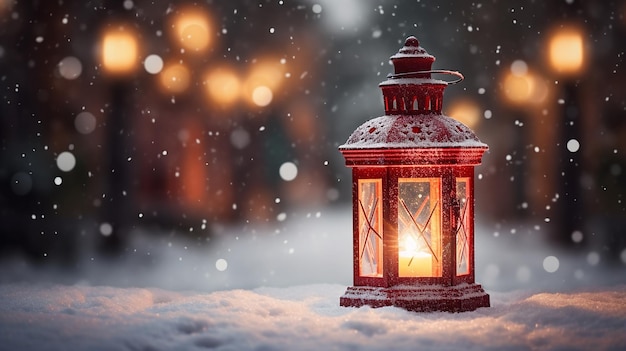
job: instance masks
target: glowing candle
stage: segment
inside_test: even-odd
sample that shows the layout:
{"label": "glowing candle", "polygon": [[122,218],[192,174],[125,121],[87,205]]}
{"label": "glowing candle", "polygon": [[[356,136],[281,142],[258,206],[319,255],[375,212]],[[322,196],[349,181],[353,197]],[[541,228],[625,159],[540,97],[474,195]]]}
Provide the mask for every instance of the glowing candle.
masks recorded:
{"label": "glowing candle", "polygon": [[407,235],[404,240],[404,250],[399,250],[399,277],[428,277],[432,276],[432,254],[418,250],[418,245],[412,237]]}
{"label": "glowing candle", "polygon": [[399,251],[399,277],[427,277],[432,275],[432,255],[425,252],[403,251]]}

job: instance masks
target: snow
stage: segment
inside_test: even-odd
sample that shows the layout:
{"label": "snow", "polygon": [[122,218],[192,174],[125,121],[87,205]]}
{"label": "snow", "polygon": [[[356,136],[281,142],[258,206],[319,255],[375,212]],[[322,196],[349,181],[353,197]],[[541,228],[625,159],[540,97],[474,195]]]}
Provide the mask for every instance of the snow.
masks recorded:
{"label": "snow", "polygon": [[[492,307],[464,313],[415,313],[392,307],[377,308],[339,308],[339,298],[351,283],[351,211],[344,207],[316,212],[290,212],[286,219],[273,225],[256,225],[214,228],[220,237],[207,246],[197,246],[187,240],[152,232],[138,231],[123,260],[109,261],[87,252],[77,268],[69,270],[32,266],[17,258],[0,261],[0,350],[407,350],[618,350],[626,348],[626,280],[624,265],[611,269],[588,263],[586,256],[556,251],[538,241],[539,234],[518,229],[515,236],[491,235],[484,225],[479,225],[477,232],[477,280],[491,296]],[[559,266],[543,264],[558,258]]]}
{"label": "snow", "polygon": [[519,294],[496,294],[492,307],[466,313],[412,313],[396,308],[339,308],[337,298],[345,290],[343,285],[316,284],[282,288],[219,291],[211,293],[175,292],[157,289],[119,288],[96,286],[54,286],[10,285],[0,286],[0,297],[4,302],[0,307],[2,350],[203,350],[416,350],[462,349],[467,350],[558,350],[616,350],[626,348],[626,308],[623,302],[626,297],[626,285],[612,291],[564,293],[543,293],[526,296]]}
{"label": "snow", "polygon": [[412,148],[463,147],[486,148],[486,144],[482,143],[468,127],[449,117],[435,113],[422,115],[388,115],[374,118],[364,123],[356,129],[341,148],[343,149],[364,148]]}
{"label": "snow", "polygon": [[[383,86],[394,85],[421,85],[425,84],[436,85],[448,85],[447,81],[437,79],[427,78],[406,77],[396,78],[391,79],[388,79],[378,84],[381,88]],[[410,72],[406,74],[414,74],[414,72]],[[438,72],[433,72],[436,73]]]}

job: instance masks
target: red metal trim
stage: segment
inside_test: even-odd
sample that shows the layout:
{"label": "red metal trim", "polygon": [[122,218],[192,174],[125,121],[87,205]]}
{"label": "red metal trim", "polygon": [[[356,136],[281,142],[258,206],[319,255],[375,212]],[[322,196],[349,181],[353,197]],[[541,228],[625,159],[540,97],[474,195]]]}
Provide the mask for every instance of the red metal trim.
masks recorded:
{"label": "red metal trim", "polygon": [[463,284],[458,286],[448,287],[435,285],[419,286],[399,286],[391,288],[371,287],[348,287],[344,295],[340,297],[340,305],[346,307],[359,307],[367,305],[376,308],[390,306],[394,306],[413,311],[427,312],[432,311],[463,312],[476,310],[477,308],[490,306],[490,297],[479,284]]}
{"label": "red metal trim", "polygon": [[407,148],[350,149],[339,149],[346,159],[346,165],[349,167],[364,166],[373,166],[377,167],[388,166],[426,166],[449,165],[457,166],[470,165],[477,165],[481,163],[482,156],[487,149],[486,147],[476,147],[472,148],[431,148],[427,149]]}

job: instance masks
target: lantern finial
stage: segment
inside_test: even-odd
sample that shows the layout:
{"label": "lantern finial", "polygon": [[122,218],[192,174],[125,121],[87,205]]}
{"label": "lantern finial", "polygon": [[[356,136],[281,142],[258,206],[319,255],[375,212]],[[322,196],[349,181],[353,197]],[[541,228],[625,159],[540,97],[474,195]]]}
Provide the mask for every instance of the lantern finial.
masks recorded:
{"label": "lantern finial", "polygon": [[419,47],[419,43],[418,39],[414,36],[410,36],[406,39],[405,44],[405,46]]}
{"label": "lantern finial", "polygon": [[430,74],[425,74],[422,72],[430,71],[433,63],[435,61],[435,57],[429,54],[425,49],[421,47],[418,39],[414,36],[409,36],[406,40],[404,45],[397,53],[390,57],[391,60],[394,66],[394,76],[413,76],[413,73],[418,73],[414,76],[422,78],[430,78]]}

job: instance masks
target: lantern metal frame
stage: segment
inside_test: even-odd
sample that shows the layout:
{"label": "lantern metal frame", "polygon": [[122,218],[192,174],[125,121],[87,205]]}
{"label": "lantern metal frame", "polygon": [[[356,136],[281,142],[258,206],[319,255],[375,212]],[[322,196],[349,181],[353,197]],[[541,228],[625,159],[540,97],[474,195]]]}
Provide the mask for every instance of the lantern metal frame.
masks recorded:
{"label": "lantern metal frame", "polygon": [[[430,69],[435,59],[423,49],[415,37],[409,37],[399,52],[391,57],[395,72],[380,84],[384,99],[385,115],[365,122],[354,131],[346,143],[339,148],[352,172],[353,188],[353,284],[340,299],[340,305],[356,307],[367,305],[374,307],[396,306],[415,311],[467,311],[489,306],[489,296],[475,280],[474,243],[474,166],[478,165],[487,148],[467,126],[441,113],[444,87],[464,79],[459,72]],[[421,241],[426,253],[415,261],[415,253],[409,259],[401,249],[400,236],[406,236],[407,228],[412,228],[414,240]],[[431,78],[432,73],[457,75],[458,80],[450,82]],[[417,187],[404,189],[404,183],[416,183]],[[400,264],[410,264],[411,270]]]}

